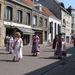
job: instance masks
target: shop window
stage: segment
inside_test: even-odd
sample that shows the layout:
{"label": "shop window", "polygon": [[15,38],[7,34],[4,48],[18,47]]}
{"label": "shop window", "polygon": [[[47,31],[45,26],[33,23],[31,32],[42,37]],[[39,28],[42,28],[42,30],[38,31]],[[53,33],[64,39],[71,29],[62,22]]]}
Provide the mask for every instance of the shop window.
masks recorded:
{"label": "shop window", "polygon": [[6,20],[8,20],[12,21],[12,8],[8,6],[6,8]]}
{"label": "shop window", "polygon": [[22,12],[23,11],[19,10],[17,12],[17,22],[22,23]]}

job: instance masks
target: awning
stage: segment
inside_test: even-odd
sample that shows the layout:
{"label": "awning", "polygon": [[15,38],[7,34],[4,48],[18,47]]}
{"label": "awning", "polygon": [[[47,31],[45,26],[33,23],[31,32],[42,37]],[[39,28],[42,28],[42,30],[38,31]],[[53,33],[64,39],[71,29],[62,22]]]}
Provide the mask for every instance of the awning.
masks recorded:
{"label": "awning", "polygon": [[34,31],[32,29],[28,28],[17,27],[17,29],[18,29],[22,32],[24,33],[22,34],[34,34]]}

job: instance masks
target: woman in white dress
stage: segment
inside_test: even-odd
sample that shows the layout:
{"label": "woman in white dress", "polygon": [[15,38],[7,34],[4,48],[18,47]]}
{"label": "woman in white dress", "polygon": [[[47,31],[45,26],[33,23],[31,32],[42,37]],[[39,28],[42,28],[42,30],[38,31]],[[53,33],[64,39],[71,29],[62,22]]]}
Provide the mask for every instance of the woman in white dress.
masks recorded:
{"label": "woman in white dress", "polygon": [[10,35],[9,42],[9,53],[12,54],[13,50],[12,48],[13,44],[13,39],[12,35]]}
{"label": "woman in white dress", "polygon": [[18,32],[16,32],[16,38],[14,39],[13,46],[13,51],[14,49],[13,54],[13,61],[19,61],[21,57],[22,59],[23,57],[22,52],[23,42],[21,36],[22,35]]}

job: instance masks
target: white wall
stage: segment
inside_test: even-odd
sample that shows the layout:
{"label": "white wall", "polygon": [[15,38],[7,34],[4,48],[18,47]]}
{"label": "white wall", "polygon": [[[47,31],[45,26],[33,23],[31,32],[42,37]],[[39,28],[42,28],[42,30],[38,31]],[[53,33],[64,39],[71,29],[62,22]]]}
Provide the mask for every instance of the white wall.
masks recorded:
{"label": "white wall", "polygon": [[[58,34],[58,24],[61,25],[61,21],[58,19],[51,16],[49,18],[49,23],[52,22],[53,22],[53,40],[55,36],[55,22],[56,24],[56,34]],[[49,39],[51,40],[51,33],[47,34],[49,35],[48,38]]]}

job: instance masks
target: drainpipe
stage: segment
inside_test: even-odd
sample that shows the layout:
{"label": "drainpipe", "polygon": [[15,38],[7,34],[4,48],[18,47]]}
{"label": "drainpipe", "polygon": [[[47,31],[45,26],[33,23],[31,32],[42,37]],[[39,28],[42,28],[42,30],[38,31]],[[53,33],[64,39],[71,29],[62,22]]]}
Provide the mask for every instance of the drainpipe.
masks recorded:
{"label": "drainpipe", "polygon": [[[31,23],[30,21],[31,25],[31,29],[32,29],[33,23],[33,9],[31,9]],[[30,35],[30,46],[32,43],[32,35]]]}

